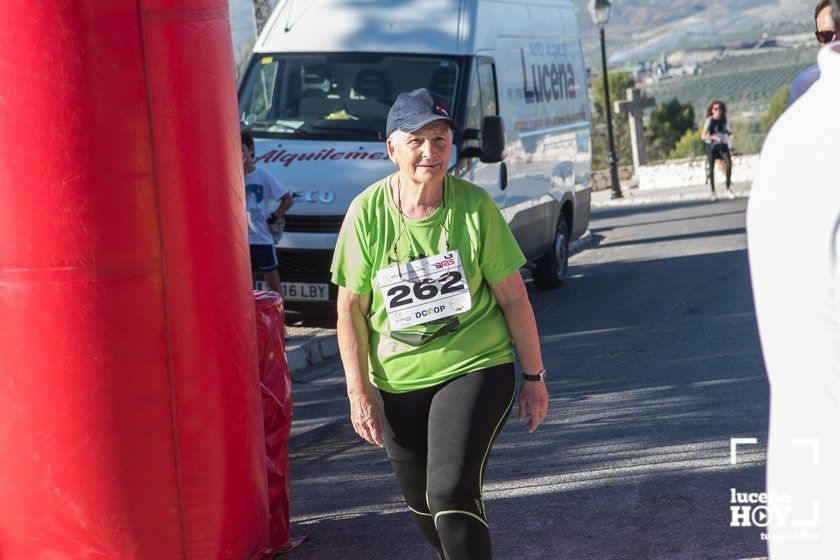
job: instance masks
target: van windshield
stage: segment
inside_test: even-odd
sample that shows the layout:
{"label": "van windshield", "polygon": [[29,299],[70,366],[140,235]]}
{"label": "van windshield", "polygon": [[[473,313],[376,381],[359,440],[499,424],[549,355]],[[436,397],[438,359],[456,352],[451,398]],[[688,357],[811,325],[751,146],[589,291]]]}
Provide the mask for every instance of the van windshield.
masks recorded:
{"label": "van windshield", "polygon": [[241,124],[254,132],[268,136],[328,139],[378,140],[380,132],[384,134],[389,107],[400,93],[424,87],[448,97],[452,107],[456,107],[461,66],[455,58],[424,55],[403,55],[356,53],[333,53],[299,54],[257,54],[240,89],[239,108]]}

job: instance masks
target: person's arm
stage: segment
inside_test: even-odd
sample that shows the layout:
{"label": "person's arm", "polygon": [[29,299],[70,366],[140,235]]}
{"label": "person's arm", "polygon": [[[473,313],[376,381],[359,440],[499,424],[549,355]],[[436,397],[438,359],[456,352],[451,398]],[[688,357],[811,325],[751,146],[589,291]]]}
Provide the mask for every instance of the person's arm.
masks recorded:
{"label": "person's arm", "polygon": [[[534,314],[530,303],[525,285],[518,269],[503,280],[495,284],[491,284],[490,287],[504,315],[523,369],[526,374],[536,374],[544,368]],[[525,420],[527,415],[531,416],[526,427],[529,433],[534,432],[547,414],[548,404],[548,393],[544,382],[523,380],[519,404],[519,420]]]}
{"label": "person's arm", "polygon": [[370,294],[357,294],[339,285],[338,291],[337,310],[338,314],[337,329],[338,344],[345,374],[348,397],[350,402],[350,414],[353,427],[362,438],[375,445],[383,447],[382,432],[384,417],[368,376],[369,333],[366,319],[371,301]]}
{"label": "person's arm", "polygon": [[709,129],[710,119],[707,119],[705,122],[703,127],[701,131],[701,139],[703,142],[707,142],[711,139],[711,135]]}
{"label": "person's arm", "polygon": [[278,206],[274,211],[270,213],[269,218],[270,223],[273,223],[277,220],[283,218],[285,214],[294,203],[294,198],[290,191],[279,181],[273,175],[266,173],[265,175],[268,181],[268,195],[271,200],[279,200]]}
{"label": "person's arm", "polygon": [[280,198],[280,204],[276,210],[271,214],[277,219],[281,219],[288,211],[294,204],[294,199],[291,193],[288,192]]}

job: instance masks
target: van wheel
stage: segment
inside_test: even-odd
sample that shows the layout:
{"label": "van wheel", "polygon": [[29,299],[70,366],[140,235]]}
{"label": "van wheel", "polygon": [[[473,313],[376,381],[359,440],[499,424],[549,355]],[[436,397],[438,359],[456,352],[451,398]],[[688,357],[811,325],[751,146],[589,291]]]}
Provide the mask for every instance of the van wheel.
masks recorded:
{"label": "van wheel", "polygon": [[554,289],[563,285],[567,276],[569,251],[569,227],[565,217],[561,213],[552,249],[535,262],[536,266],[533,272],[534,283],[541,289]]}

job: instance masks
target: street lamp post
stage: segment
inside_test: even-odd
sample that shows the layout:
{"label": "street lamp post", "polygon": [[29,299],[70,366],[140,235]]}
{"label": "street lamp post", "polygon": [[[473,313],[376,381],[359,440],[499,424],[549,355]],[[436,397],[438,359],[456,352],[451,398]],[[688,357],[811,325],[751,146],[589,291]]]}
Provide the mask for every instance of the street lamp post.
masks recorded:
{"label": "street lamp post", "polygon": [[622,198],[622,194],[619,180],[612,122],[612,109],[609,89],[605,40],[605,27],[609,19],[611,5],[609,0],[590,0],[589,10],[599,30],[601,51],[602,67],[606,121],[609,145],[609,158],[612,193],[612,199]]}

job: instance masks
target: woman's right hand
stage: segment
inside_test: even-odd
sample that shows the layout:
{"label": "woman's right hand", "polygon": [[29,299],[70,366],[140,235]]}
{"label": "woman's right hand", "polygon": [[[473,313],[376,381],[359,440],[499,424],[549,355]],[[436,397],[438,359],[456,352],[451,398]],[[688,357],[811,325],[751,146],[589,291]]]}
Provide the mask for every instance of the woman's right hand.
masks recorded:
{"label": "woman's right hand", "polygon": [[357,434],[370,443],[382,447],[384,446],[382,435],[384,424],[384,415],[377,399],[371,394],[366,392],[364,393],[349,395],[350,405],[350,415],[352,424]]}

